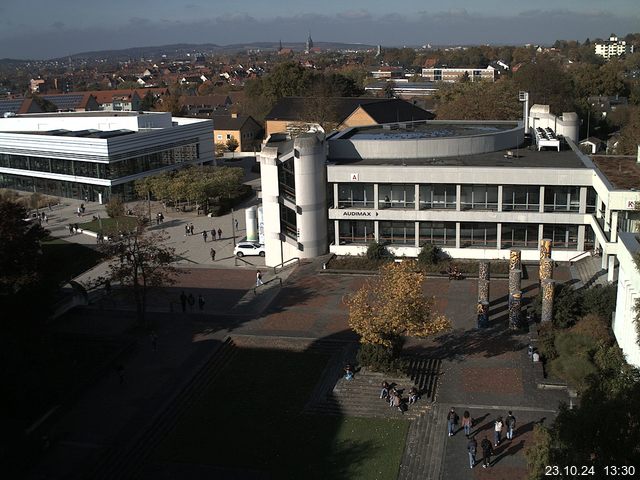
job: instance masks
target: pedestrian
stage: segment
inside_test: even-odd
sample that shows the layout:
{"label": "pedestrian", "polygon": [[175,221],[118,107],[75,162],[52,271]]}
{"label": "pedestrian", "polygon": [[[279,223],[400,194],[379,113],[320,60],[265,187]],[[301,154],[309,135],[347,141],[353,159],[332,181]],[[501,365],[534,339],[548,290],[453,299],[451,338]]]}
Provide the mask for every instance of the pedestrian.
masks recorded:
{"label": "pedestrian", "polygon": [[198,297],[198,303],[200,311],[201,311],[204,309],[205,301],[202,295],[200,294]]}
{"label": "pedestrian", "polygon": [[503,425],[502,417],[498,417],[495,422],[494,425],[494,443],[496,447],[500,444]]}
{"label": "pedestrian", "polygon": [[180,296],[180,300],[183,314],[186,311],[187,297],[184,291],[182,291]]}
{"label": "pedestrian", "polygon": [[150,336],[151,345],[154,352],[157,351],[157,333],[156,335],[155,331],[151,331]]}
{"label": "pedestrian", "polygon": [[387,381],[383,381],[381,385],[380,398],[381,399],[388,399],[389,395],[389,385]]}
{"label": "pedestrian", "polygon": [[491,467],[491,457],[493,453],[493,448],[490,441],[485,437],[481,442],[481,446],[483,453],[483,468]]}
{"label": "pedestrian", "polygon": [[349,381],[353,379],[354,377],[354,372],[353,368],[351,364],[347,364],[344,368],[345,374],[344,378]]}
{"label": "pedestrian", "polygon": [[455,433],[455,429],[458,423],[458,416],[453,407],[452,407],[448,413],[447,415],[448,435],[452,437]]}
{"label": "pedestrian", "polygon": [[85,208],[84,204],[81,204],[80,209],[82,214],[86,213],[85,212]]}
{"label": "pedestrian", "polygon": [[195,298],[192,293],[190,293],[187,298],[187,302],[191,311],[193,308],[195,304]]}
{"label": "pedestrian", "polygon": [[79,226],[76,222],[74,225],[74,230],[76,234],[77,234],[79,230]]}
{"label": "pedestrian", "polygon": [[188,236],[189,234],[189,227],[187,223],[185,226],[185,236]]}
{"label": "pedestrian", "polygon": [[81,210],[79,206],[76,211],[78,217],[82,216],[81,215]]}
{"label": "pedestrian", "polygon": [[239,223],[237,219],[234,219],[235,228],[236,232],[239,228]]}
{"label": "pedestrian", "polygon": [[469,411],[464,411],[462,419],[461,424],[467,437],[471,434],[470,433],[472,425],[472,419],[470,415]]}
{"label": "pedestrian", "polygon": [[263,285],[262,276],[262,274],[260,270],[257,270],[256,277],[256,287]]}
{"label": "pedestrian", "polygon": [[69,233],[71,235],[75,234],[74,233],[73,229],[73,225],[71,224],[68,225]]}
{"label": "pedestrian", "polygon": [[403,414],[404,414],[404,410],[402,400],[400,395],[399,393],[390,398],[390,406],[393,407],[398,408],[399,411]]}
{"label": "pedestrian", "polygon": [[513,435],[516,425],[516,419],[514,415],[513,416],[512,411],[508,411],[508,414],[505,420],[507,431],[506,435],[507,439],[511,440],[513,439]]}
{"label": "pedestrian", "polygon": [[467,448],[469,456],[469,458],[470,468],[473,469],[476,463],[477,441],[473,437],[468,441],[467,446]]}
{"label": "pedestrian", "polygon": [[219,227],[217,232],[218,234],[218,240],[222,240],[222,231]]}
{"label": "pedestrian", "polygon": [[214,242],[216,239],[216,231],[215,227],[211,229],[211,233],[212,239]]}
{"label": "pedestrian", "polygon": [[45,214],[43,214],[44,218],[45,224],[48,224],[48,216]]}
{"label": "pedestrian", "polygon": [[203,230],[202,234],[204,242],[205,244],[207,241],[207,239],[208,235],[206,230]]}
{"label": "pedestrian", "polygon": [[159,213],[157,213],[156,216],[156,225],[159,225],[160,224],[160,220]]}
{"label": "pedestrian", "polygon": [[214,248],[211,248],[210,253],[212,261],[215,261],[216,251]]}
{"label": "pedestrian", "polygon": [[192,222],[189,227],[190,233],[190,235],[194,235],[194,226]]}
{"label": "pedestrian", "polygon": [[408,404],[410,405],[414,404],[417,400],[418,395],[418,391],[414,385],[409,391]]}

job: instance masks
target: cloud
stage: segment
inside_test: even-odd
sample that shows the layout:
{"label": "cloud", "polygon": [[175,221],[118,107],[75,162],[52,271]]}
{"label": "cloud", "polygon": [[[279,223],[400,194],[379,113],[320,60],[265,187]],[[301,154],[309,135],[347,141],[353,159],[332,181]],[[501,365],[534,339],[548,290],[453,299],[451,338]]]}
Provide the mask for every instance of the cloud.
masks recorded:
{"label": "cloud", "polygon": [[66,25],[62,22],[58,21],[55,22],[50,25],[55,29],[59,30],[64,28],[65,26]]}
{"label": "cloud", "polygon": [[329,41],[353,43],[380,44],[384,46],[421,45],[428,43],[439,45],[482,44],[550,44],[559,39],[603,38],[613,31],[621,35],[636,31],[640,17],[622,17],[609,13],[595,14],[560,10],[547,11],[535,10],[510,16],[473,15],[463,10],[401,14],[374,15],[365,10],[349,10],[336,14],[304,14],[266,19],[259,19],[245,13],[231,14],[194,20],[186,20],[167,18],[153,21],[146,18],[132,17],[123,25],[111,27],[86,28],[57,24],[35,31],[28,29],[20,33],[0,33],[0,57],[25,58],[53,58],[83,51],[110,50],[141,46],[157,46],[178,43],[213,43],[224,45],[266,41],[305,42],[309,31],[316,42]]}

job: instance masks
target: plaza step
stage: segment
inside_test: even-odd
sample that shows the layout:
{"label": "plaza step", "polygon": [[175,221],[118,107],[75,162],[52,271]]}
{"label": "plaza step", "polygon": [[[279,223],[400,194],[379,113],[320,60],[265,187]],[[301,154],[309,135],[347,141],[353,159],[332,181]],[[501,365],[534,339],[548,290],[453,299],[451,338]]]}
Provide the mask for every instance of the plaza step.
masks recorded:
{"label": "plaza step", "polygon": [[160,442],[171,430],[178,420],[180,416],[217,377],[219,373],[230,361],[236,353],[236,348],[232,339],[228,338],[217,348],[198,370],[196,374],[160,409],[151,423],[132,438],[123,438],[121,442],[116,442],[102,457],[84,477],[97,480],[130,479],[136,478],[142,471],[147,457]]}
{"label": "plaza step", "polygon": [[601,268],[601,258],[588,256],[574,263],[571,267],[571,273],[574,280],[578,280],[573,284],[574,289],[587,288],[596,285],[606,286],[608,282],[607,280],[608,275],[606,270]]}
{"label": "plaza step", "polygon": [[437,404],[432,404],[432,408],[420,415],[410,426],[399,471],[398,480],[410,480],[421,478],[432,480],[441,480],[443,470],[443,462],[447,439],[445,426],[440,409]]}

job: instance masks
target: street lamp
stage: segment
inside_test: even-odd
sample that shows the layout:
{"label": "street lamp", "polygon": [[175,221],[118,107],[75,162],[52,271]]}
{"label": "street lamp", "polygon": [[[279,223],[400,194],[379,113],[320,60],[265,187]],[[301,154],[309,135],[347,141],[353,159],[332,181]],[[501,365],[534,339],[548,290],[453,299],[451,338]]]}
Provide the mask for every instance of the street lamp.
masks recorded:
{"label": "street lamp", "polygon": [[236,245],[236,232],[235,227],[234,210],[235,209],[231,208],[231,212],[232,228],[232,234],[234,248]]}

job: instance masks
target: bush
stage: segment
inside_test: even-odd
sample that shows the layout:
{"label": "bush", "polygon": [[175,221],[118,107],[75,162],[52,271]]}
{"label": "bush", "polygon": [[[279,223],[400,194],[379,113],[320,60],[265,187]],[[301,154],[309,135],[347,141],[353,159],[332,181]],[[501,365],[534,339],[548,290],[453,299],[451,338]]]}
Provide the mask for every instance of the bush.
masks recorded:
{"label": "bush", "polygon": [[328,267],[330,269],[347,270],[377,271],[385,264],[390,262],[391,260],[387,258],[376,260],[371,260],[363,256],[355,256],[347,255],[345,256],[335,257],[330,260]]}
{"label": "bush", "polygon": [[441,250],[438,246],[429,243],[422,246],[420,253],[418,255],[417,260],[420,265],[435,265],[439,262]]}
{"label": "bush", "polygon": [[585,315],[591,313],[606,319],[611,319],[612,314],[615,310],[616,302],[617,289],[615,284],[610,284],[606,286],[597,285],[586,290],[582,297],[582,311]]}
{"label": "bush", "polygon": [[546,360],[551,360],[559,356],[555,347],[555,336],[556,332],[551,324],[545,324],[539,329],[538,334],[538,349],[542,356]]}
{"label": "bush", "polygon": [[366,254],[366,258],[370,260],[380,260],[386,258],[393,257],[388,251],[384,245],[373,240],[368,246]]}
{"label": "bush", "polygon": [[397,341],[392,348],[387,348],[381,345],[367,344],[361,344],[357,356],[357,361],[359,365],[364,366],[373,371],[391,374],[406,372],[406,364],[399,356],[401,349],[401,344]]}
{"label": "bush", "polygon": [[105,206],[106,212],[109,217],[114,218],[124,216],[125,212],[125,208],[124,204],[120,198],[114,195]]}
{"label": "bush", "polygon": [[553,311],[553,324],[559,328],[567,328],[575,324],[577,319],[582,315],[582,311],[580,299],[576,291],[571,286],[565,285],[556,285]]}

